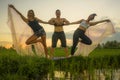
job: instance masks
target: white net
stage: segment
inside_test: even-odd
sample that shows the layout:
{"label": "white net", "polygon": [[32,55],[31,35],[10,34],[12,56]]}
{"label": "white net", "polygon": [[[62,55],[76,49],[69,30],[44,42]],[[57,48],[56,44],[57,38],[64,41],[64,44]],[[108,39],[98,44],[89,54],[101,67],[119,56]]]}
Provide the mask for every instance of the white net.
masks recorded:
{"label": "white net", "polygon": [[90,53],[91,52],[95,49],[100,42],[109,35],[114,34],[112,33],[116,33],[115,32],[114,28],[111,22],[103,22],[105,23],[101,23],[97,25],[89,27],[86,32],[85,34],[92,40],[92,45],[86,45],[82,43],[80,43],[79,42],[78,47],[75,53],[75,56],[81,55],[84,56],[88,56]]}
{"label": "white net", "polygon": [[33,35],[33,33],[31,29],[22,19],[18,13],[15,13],[17,12],[13,9],[9,7],[8,8],[8,25],[11,31],[11,33],[13,41],[13,45],[18,54],[23,55],[35,55],[44,56],[42,57],[46,56],[44,54],[44,49],[41,43],[37,43],[30,45],[26,45],[25,43],[28,38],[32,35]]}

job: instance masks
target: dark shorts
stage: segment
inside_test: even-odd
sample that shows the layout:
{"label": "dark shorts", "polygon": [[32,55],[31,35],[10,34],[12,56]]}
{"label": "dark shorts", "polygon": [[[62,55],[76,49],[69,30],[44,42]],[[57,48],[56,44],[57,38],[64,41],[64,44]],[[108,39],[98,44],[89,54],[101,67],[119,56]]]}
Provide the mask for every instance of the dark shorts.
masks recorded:
{"label": "dark shorts", "polygon": [[52,37],[52,47],[55,48],[58,40],[59,38],[61,42],[61,46],[63,47],[66,47],[66,39],[65,34],[62,30],[62,32],[54,32],[53,36]]}
{"label": "dark shorts", "polygon": [[46,35],[46,33],[42,27],[41,29],[35,32],[34,35],[35,35],[39,37],[45,35]]}

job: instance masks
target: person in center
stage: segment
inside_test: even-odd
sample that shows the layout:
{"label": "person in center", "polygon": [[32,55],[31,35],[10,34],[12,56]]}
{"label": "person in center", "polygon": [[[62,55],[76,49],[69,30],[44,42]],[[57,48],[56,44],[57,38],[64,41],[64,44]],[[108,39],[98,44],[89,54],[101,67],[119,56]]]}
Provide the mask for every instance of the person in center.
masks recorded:
{"label": "person in center", "polygon": [[56,46],[58,40],[59,38],[61,42],[61,46],[64,47],[64,48],[66,55],[67,58],[68,54],[68,50],[66,44],[66,38],[63,28],[64,25],[68,25],[69,23],[69,21],[64,18],[59,17],[61,16],[61,12],[58,8],[55,13],[56,13],[56,18],[53,18],[48,21],[49,24],[54,25],[54,32],[52,36],[52,44],[51,53],[51,57],[53,57],[54,49]]}
{"label": "person in center", "polygon": [[[110,22],[110,20],[108,19],[95,22],[89,22],[93,20],[94,20],[94,19],[96,15],[94,12],[93,14],[89,15],[89,18],[88,16],[87,20],[82,19],[78,21],[70,23],[71,24],[81,24],[79,26],[75,31],[73,35],[73,44],[71,50],[71,56],[73,56],[75,52],[75,49],[78,43],[79,42],[89,45],[93,44],[92,43],[91,39],[85,35],[86,30],[91,26],[93,26],[99,23],[106,22]],[[91,35],[92,35],[92,34],[91,33]]]}

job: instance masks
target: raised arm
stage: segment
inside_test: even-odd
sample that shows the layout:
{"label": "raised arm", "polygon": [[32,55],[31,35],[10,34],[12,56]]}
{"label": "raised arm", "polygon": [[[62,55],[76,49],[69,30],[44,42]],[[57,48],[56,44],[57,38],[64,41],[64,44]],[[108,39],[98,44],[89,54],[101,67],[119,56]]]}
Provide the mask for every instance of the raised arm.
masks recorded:
{"label": "raised arm", "polygon": [[108,19],[104,20],[103,20],[95,22],[90,22],[90,26],[93,26],[103,22],[110,22],[110,20]]}
{"label": "raised arm", "polygon": [[37,18],[36,19],[39,23],[48,24],[49,24],[49,22],[43,21]]}
{"label": "raised arm", "polygon": [[13,8],[21,17],[23,20],[23,22],[24,20],[27,24],[28,20],[16,9],[13,5],[9,5],[9,7]]}
{"label": "raised arm", "polygon": [[70,24],[80,24],[81,23],[83,19],[80,20],[75,22],[71,22]]}

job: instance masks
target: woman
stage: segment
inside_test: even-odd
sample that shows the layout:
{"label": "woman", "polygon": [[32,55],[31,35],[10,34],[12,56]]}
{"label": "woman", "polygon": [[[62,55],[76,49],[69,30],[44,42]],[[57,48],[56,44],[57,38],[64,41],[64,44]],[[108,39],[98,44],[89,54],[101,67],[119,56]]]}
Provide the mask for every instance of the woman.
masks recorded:
{"label": "woman", "polygon": [[[48,54],[46,42],[46,34],[42,26],[40,25],[39,24],[39,23],[43,23],[47,24],[47,22],[45,22],[35,17],[34,11],[33,10],[29,10],[27,14],[27,17],[29,18],[25,18],[13,5],[9,5],[9,7],[13,8],[21,17],[23,20],[25,22],[30,26],[34,33],[33,35],[26,40],[26,44],[28,45],[34,43],[41,42],[44,47],[46,58],[48,55]],[[41,39],[37,39],[40,37],[41,37]]]}
{"label": "woman", "polygon": [[54,49],[56,46],[58,39],[60,39],[61,43],[62,48],[63,47],[66,54],[66,57],[68,57],[68,51],[66,43],[66,38],[63,28],[64,25],[68,25],[69,23],[69,21],[67,19],[63,18],[61,18],[61,12],[58,8],[55,13],[56,14],[56,18],[53,18],[48,21],[49,24],[54,25],[54,33],[52,37],[52,44],[51,53],[51,57],[53,57]]}
{"label": "woman", "polygon": [[[90,15],[89,16],[87,20],[85,20],[83,19],[76,22],[69,23],[72,24],[81,24],[79,26],[74,33],[73,38],[73,45],[71,51],[71,55],[74,55],[75,51],[75,49],[79,41],[85,44],[90,45],[92,44],[92,42],[90,38],[85,35],[85,31],[91,26],[93,26],[99,23],[105,22],[109,22],[111,20],[108,19],[95,22],[89,22],[91,21],[95,18],[96,14],[95,13]],[[80,37],[80,41],[79,39]]]}

